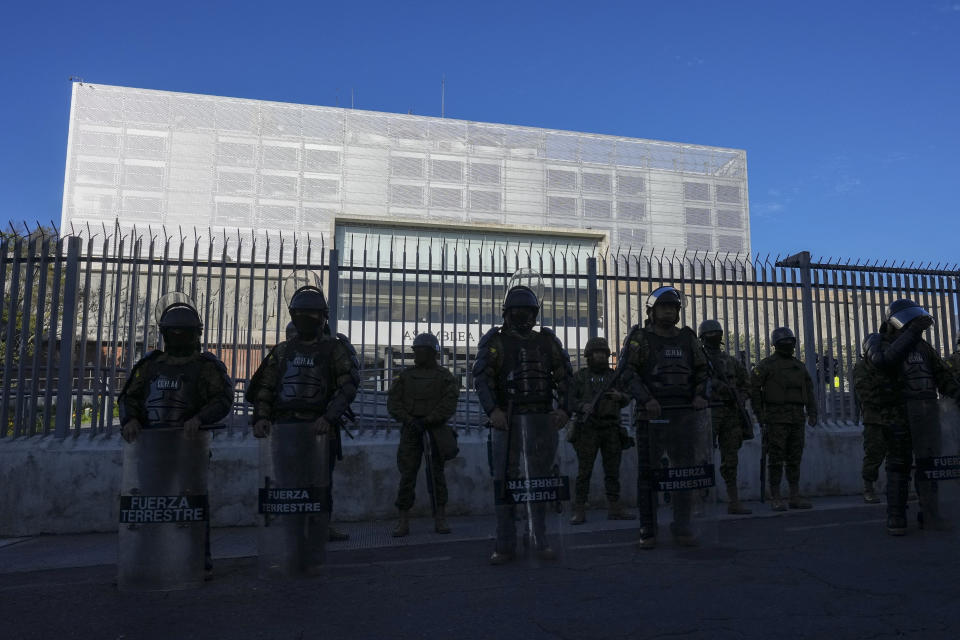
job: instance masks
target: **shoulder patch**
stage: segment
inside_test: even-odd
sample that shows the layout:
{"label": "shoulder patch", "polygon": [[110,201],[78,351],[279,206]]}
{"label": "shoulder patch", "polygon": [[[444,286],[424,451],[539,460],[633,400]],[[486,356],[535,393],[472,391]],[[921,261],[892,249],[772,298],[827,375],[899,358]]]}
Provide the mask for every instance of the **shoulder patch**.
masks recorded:
{"label": "shoulder patch", "polygon": [[493,338],[494,337],[499,334],[501,327],[499,326],[494,326],[483,335],[477,345],[478,349],[486,347]]}

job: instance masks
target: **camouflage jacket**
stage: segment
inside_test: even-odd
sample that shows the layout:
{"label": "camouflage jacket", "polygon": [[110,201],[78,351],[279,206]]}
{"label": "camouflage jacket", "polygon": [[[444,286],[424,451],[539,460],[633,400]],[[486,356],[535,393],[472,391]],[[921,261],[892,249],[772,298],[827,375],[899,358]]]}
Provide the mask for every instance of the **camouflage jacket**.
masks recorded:
{"label": "camouflage jacket", "polygon": [[[614,369],[607,368],[604,372],[598,373],[591,371],[589,367],[582,367],[574,376],[572,390],[574,410],[582,414],[585,410],[586,405],[593,401],[598,392],[614,374]],[[587,424],[593,426],[607,426],[620,424],[620,410],[630,402],[630,398],[625,394],[621,400],[614,400],[605,394],[597,402],[593,416]]]}
{"label": "camouflage jacket", "polygon": [[900,390],[902,383],[869,363],[865,358],[859,358],[852,371],[853,390],[861,412],[863,424],[879,424],[884,425],[905,424],[906,415]]}
{"label": "camouflage jacket", "polygon": [[[625,370],[619,381],[618,388],[636,399],[639,407],[656,397],[645,381],[657,377],[658,364],[651,352],[651,345],[649,335],[653,333],[652,329],[635,325],[626,338],[620,357],[624,359]],[[690,396],[701,396],[709,401],[711,392],[711,377],[709,361],[695,333],[688,327],[681,327],[678,335],[679,341],[684,344],[685,358],[689,358],[691,369],[691,383]]]}
{"label": "camouflage jacket", "polygon": [[[337,333],[337,336],[323,335],[317,338],[318,342],[333,341],[328,345],[330,357],[324,365],[328,368],[325,373],[331,382],[332,392],[324,405],[317,406],[315,410],[318,416],[322,415],[331,425],[339,421],[348,410],[357,393],[360,381],[359,366],[355,351],[346,336]],[[274,420],[280,417],[274,407],[279,397],[283,364],[288,350],[297,338],[292,340],[281,342],[272,349],[251,378],[246,394],[247,401],[254,405],[253,420],[265,419]]]}
{"label": "camouflage jacket", "polygon": [[754,368],[751,374],[750,399],[755,413],[761,423],[782,421],[791,422],[802,419],[804,407],[808,417],[818,418],[818,410],[812,380],[803,362],[792,356],[786,356],[775,353],[760,361]]}
{"label": "camouflage jacket", "polygon": [[406,424],[414,419],[421,418],[428,427],[434,427],[442,425],[452,418],[455,413],[461,385],[447,368],[441,366],[427,367],[413,367],[405,368],[396,378],[388,391],[387,408],[390,416],[402,424]]}
{"label": "camouflage jacket", "polygon": [[203,424],[213,424],[222,419],[231,412],[233,404],[233,385],[223,363],[212,353],[199,351],[189,356],[175,357],[156,349],[136,363],[131,372],[118,398],[118,408],[122,425],[135,418],[143,425],[147,425],[146,397],[149,391],[150,382],[156,370],[163,365],[200,369],[195,392],[195,406],[186,412],[193,417],[199,417]]}
{"label": "camouflage jacket", "polygon": [[722,409],[732,413],[738,411],[737,402],[737,396],[741,402],[745,402],[749,394],[749,379],[746,369],[738,359],[725,353],[721,350],[705,347],[704,350],[710,361],[713,373],[711,399],[723,405]]}

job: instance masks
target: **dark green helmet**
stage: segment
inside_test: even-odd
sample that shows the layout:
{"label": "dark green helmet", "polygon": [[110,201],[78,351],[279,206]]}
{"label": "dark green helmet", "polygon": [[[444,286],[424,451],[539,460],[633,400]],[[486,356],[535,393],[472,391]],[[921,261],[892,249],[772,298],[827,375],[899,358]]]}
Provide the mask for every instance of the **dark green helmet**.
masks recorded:
{"label": "dark green helmet", "polygon": [[437,353],[440,353],[441,348],[437,337],[431,333],[426,332],[418,335],[415,338],[412,345],[414,349],[421,347],[429,348],[433,350]]}
{"label": "dark green helmet", "polygon": [[716,319],[709,319],[704,321],[699,325],[698,332],[698,337],[702,338],[705,334],[718,332],[723,333],[724,330],[722,325]]}
{"label": "dark green helmet", "polygon": [[595,351],[603,351],[610,355],[610,349],[608,341],[603,337],[598,337],[589,338],[584,348],[584,355],[588,356]]}
{"label": "dark green helmet", "polygon": [[774,329],[771,335],[771,342],[775,345],[781,342],[789,341],[795,344],[796,342],[796,337],[793,331],[786,327],[779,327]]}

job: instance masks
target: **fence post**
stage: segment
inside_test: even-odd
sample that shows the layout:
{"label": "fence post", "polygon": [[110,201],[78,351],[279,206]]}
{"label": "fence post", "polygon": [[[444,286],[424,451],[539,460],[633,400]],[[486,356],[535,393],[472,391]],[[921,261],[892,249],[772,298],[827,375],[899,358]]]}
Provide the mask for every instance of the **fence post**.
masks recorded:
{"label": "fence post", "polygon": [[596,257],[592,256],[587,258],[587,295],[588,317],[588,338],[592,338],[597,337],[599,320],[598,321],[597,268],[597,262]]}
{"label": "fence post", "polygon": [[330,248],[328,256],[328,289],[327,294],[329,310],[329,320],[328,322],[331,334],[336,335],[337,331],[337,317],[339,305],[338,294],[339,296],[339,277],[338,250],[334,248]]}
{"label": "fence post", "polygon": [[72,396],[72,383],[74,348],[75,344],[77,295],[78,295],[81,240],[79,237],[69,237],[68,243],[62,312],[62,321],[60,339],[60,356],[57,387],[57,405],[55,431],[55,437],[64,438],[68,435],[73,407]]}
{"label": "fence post", "polygon": [[810,251],[803,251],[788,257],[777,263],[777,266],[790,267],[799,269],[801,281],[801,305],[803,329],[804,358],[806,367],[814,385],[818,411],[822,415],[824,407],[824,391],[818,378],[817,365],[817,356],[814,344],[814,338],[815,327],[814,323],[810,258]]}

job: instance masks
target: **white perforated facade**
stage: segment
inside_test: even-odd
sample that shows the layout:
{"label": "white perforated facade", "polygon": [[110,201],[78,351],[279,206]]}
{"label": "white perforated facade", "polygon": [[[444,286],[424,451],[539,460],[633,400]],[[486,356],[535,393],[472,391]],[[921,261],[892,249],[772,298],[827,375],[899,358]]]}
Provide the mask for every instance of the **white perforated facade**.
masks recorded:
{"label": "white perforated facade", "polygon": [[210,228],[215,234],[301,232],[332,234],[336,218],[396,223],[403,221],[491,225],[524,230],[583,229],[606,232],[611,246],[741,252],[750,250],[746,157],[741,150],[436,118],[138,89],[74,83],[62,216],[63,228],[81,231],[87,224],[128,227]]}

